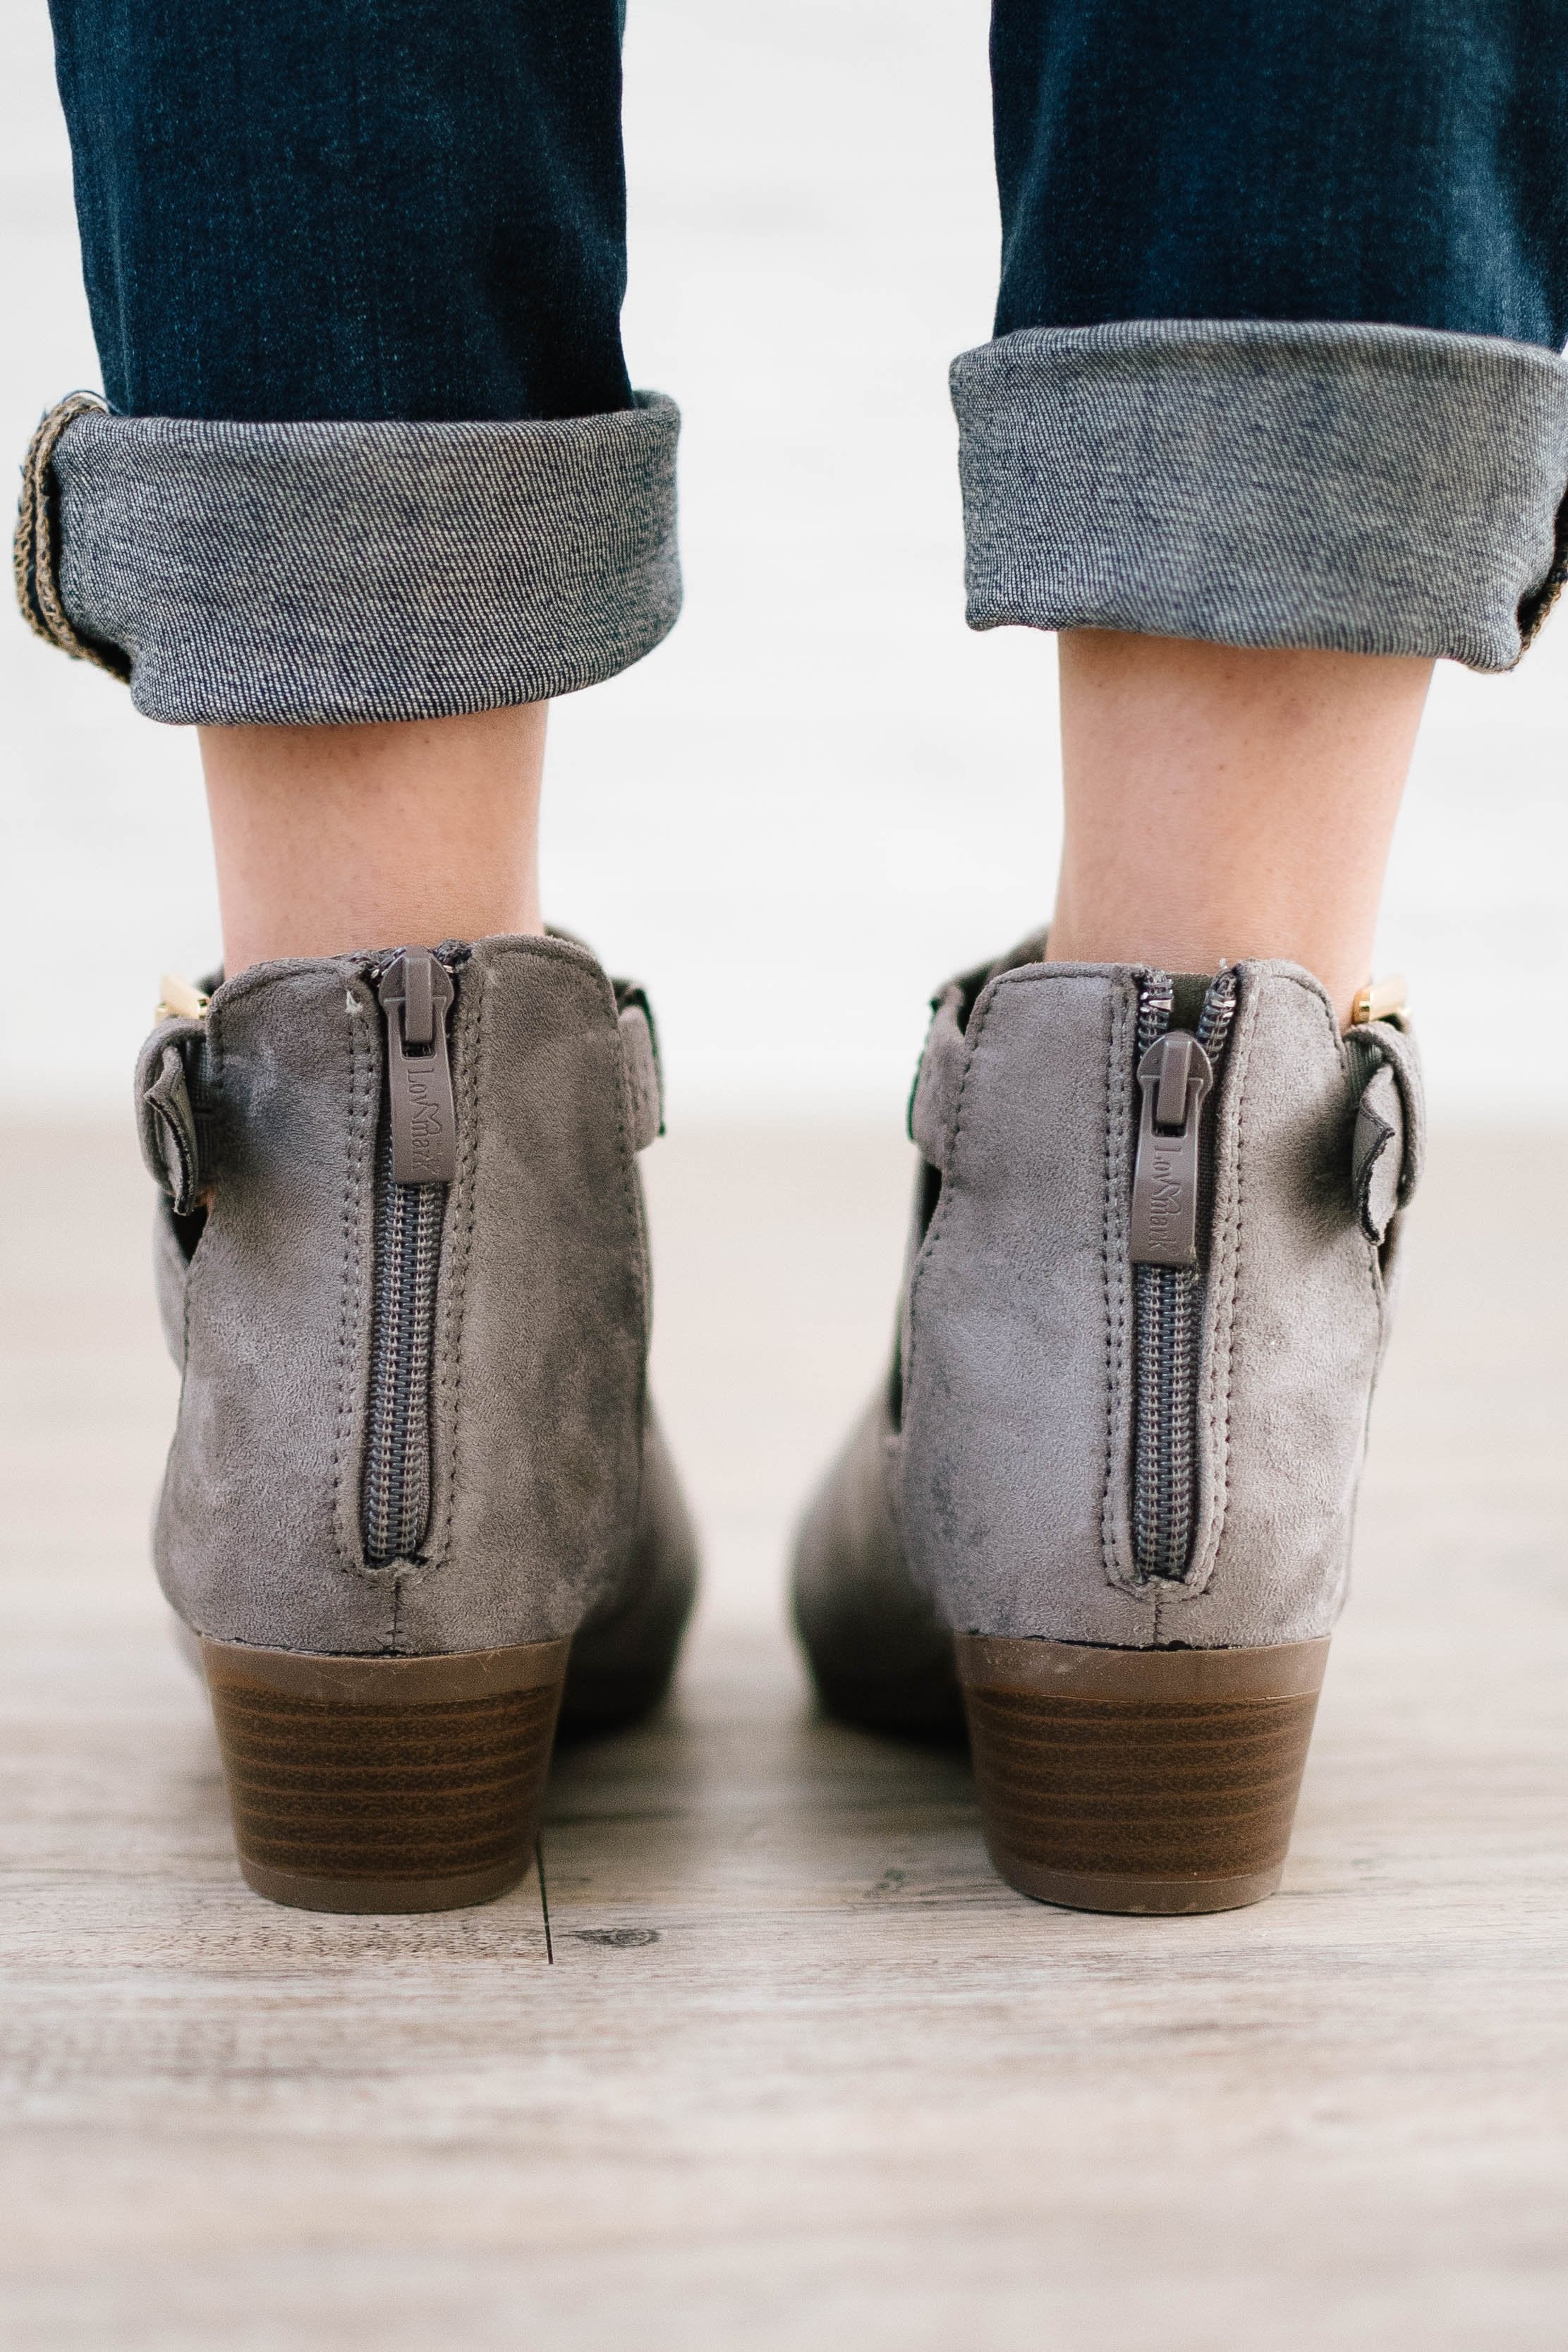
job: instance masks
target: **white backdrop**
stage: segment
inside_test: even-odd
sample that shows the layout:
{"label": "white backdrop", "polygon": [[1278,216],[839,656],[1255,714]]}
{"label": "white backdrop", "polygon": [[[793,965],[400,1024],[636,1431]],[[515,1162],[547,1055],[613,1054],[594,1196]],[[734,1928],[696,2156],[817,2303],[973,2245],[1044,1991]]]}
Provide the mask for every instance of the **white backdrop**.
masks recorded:
{"label": "white backdrop", "polygon": [[[737,8],[732,0],[632,0],[627,61],[632,236],[627,344],[634,381],[673,392],[686,412],[682,481],[688,608],[671,643],[621,680],[557,708],[547,824],[548,908],[651,986],[664,1027],[675,1116],[897,1116],[918,1049],[926,994],[946,972],[1000,948],[1047,913],[1058,826],[1051,642],[1032,633],[965,631],[948,357],[988,335],[998,245],[985,73],[986,0],[792,0],[791,6]],[[214,958],[216,929],[192,738],[135,719],[120,688],[34,643],[16,622],[3,626],[6,987],[0,1047],[13,1072],[12,1099],[98,1102],[121,1095],[161,968],[196,970]],[[1521,672],[1502,682],[1440,674],[1396,850],[1379,962],[1410,973],[1439,1108],[1451,1116],[1541,1119],[1568,1113],[1568,1065],[1555,1034],[1568,844],[1568,632],[1560,624]],[[2,0],[3,255],[9,331],[0,369],[0,437],[18,456],[37,412],[97,371],[79,283],[64,134],[53,92],[44,0]]]}

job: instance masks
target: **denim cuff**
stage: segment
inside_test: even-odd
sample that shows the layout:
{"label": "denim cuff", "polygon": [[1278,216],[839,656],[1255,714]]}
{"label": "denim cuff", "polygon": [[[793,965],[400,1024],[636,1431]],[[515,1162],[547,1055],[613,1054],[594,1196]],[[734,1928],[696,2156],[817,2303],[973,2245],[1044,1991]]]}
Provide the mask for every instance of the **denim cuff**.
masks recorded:
{"label": "denim cuff", "polygon": [[17,541],[17,582],[25,613],[41,635],[128,677],[138,710],[170,723],[341,723],[441,717],[546,698],[606,679],[643,656],[669,632],[680,607],[674,487],[678,409],[663,394],[637,394],[631,410],[561,421],[254,424],[111,415],[79,396],[46,419],[31,455]]}
{"label": "denim cuff", "polygon": [[1538,628],[1568,568],[1562,514],[1568,470],[1568,363],[1547,349],[1499,339],[1385,325],[1147,320],[1082,328],[1022,330],[958,357],[952,368],[967,535],[967,616],[971,626],[1100,627],[1239,645],[1447,656],[1482,671],[1511,668]]}

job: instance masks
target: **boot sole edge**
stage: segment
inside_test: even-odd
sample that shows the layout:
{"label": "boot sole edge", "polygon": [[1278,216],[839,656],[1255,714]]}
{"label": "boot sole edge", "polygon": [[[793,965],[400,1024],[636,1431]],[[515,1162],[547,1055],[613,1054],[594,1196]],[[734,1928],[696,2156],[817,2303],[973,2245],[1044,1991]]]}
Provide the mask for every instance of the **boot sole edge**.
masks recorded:
{"label": "boot sole edge", "polygon": [[434,1657],[341,1657],[259,1649],[197,1636],[227,1787],[241,1872],[256,1893],[289,1907],[333,1913],[412,1913],[467,1907],[493,1900],[521,1881],[532,1863],[570,1644],[567,1640]]}
{"label": "boot sole edge", "polygon": [[1050,1642],[960,1634],[955,1639],[988,1852],[1002,1878],[1030,1898],[1075,1909],[1169,1916],[1239,1908],[1267,1898],[1281,1883],[1329,1645],[1327,1640],[1228,1651],[1119,1651]]}

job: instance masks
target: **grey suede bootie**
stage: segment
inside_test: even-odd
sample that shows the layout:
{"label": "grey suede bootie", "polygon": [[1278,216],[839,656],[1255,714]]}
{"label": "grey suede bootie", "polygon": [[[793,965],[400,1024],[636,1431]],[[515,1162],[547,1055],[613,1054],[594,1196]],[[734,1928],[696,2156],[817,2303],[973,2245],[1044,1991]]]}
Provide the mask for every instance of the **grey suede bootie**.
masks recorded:
{"label": "grey suede bootie", "polygon": [[1400,1019],[1368,999],[1346,1038],[1320,984],[1293,965],[1258,961],[1197,980],[1134,968],[1041,963],[1039,940],[939,996],[910,1110],[922,1165],[894,1369],[807,1514],[795,1567],[797,1621],[826,1706],[875,1728],[936,1731],[967,1720],[988,1846],[1004,1878],[1035,1897],[1095,1910],[1177,1912],[1229,1908],[1271,1893],[1281,1873],[1331,1633],[1342,1605],[1369,1404],[1386,1332],[1399,1223],[1419,1172],[1424,1110],[1415,1050]]}
{"label": "grey suede bootie", "polygon": [[243,1870],[257,1892],[301,1907],[356,1911],[430,1910],[489,1899],[528,1869],[558,1716],[586,1727],[629,1721],[666,1688],[695,1583],[694,1534],[644,1391],[650,1289],[637,1153],[661,1128],[659,1072],[646,1000],[565,939],[521,938],[258,966],[162,1020],[142,1049],[135,1088],[144,1154],[161,1189],[155,1258],[165,1331],[183,1384],[154,1535],[158,1572],[198,1654],[213,1700]]}

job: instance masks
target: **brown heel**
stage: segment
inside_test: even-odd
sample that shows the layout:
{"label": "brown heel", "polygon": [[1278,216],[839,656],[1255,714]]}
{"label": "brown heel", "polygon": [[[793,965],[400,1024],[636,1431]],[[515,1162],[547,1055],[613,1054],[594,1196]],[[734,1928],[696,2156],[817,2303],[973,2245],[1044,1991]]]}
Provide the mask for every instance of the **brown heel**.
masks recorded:
{"label": "brown heel", "polygon": [[484,1903],[525,1875],[532,1856],[570,1646],[563,1641],[438,1657],[354,1658],[311,1655],[246,1647],[202,1638],[199,1646],[224,1764],[242,1872],[254,1890],[280,1904],[329,1912],[394,1913],[435,1910]]}
{"label": "brown heel", "polygon": [[1261,1649],[1125,1651],[1040,1641],[960,1635],[956,1642],[987,1845],[997,1869],[1012,1886],[1035,1898],[1076,1908],[1113,1912],[1176,1914],[1222,1910],[1260,1901],[1276,1889],[1281,1875],[1329,1645],[1326,1639]]}

